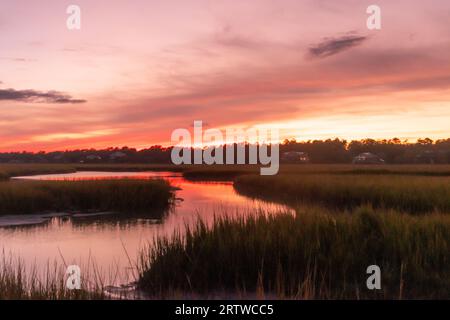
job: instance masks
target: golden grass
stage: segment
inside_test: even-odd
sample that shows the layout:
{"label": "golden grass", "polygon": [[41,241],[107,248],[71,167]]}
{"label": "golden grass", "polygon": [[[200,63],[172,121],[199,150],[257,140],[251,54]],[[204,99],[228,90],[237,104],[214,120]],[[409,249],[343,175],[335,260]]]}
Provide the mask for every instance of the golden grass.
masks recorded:
{"label": "golden grass", "polygon": [[[358,208],[353,211],[339,214],[319,208],[310,207],[298,210],[296,217],[289,214],[269,215],[256,212],[254,216],[245,218],[219,218],[210,229],[201,221],[184,236],[176,234],[171,238],[159,239],[157,247],[151,247],[142,255],[141,262],[140,287],[149,292],[162,296],[179,291],[206,297],[225,292],[235,297],[268,297],[306,299],[349,299],[450,298],[450,215],[434,214],[418,217],[392,211],[378,211],[368,208]],[[366,268],[374,263],[382,269],[382,290],[373,292],[366,288]]]}
{"label": "golden grass", "polygon": [[112,180],[66,181],[12,181],[0,182],[0,214],[25,214],[49,212],[81,211],[88,212],[111,211],[132,213],[145,211],[159,217],[163,214],[164,210],[168,208],[173,198],[173,189],[165,180],[125,180],[117,179]]}

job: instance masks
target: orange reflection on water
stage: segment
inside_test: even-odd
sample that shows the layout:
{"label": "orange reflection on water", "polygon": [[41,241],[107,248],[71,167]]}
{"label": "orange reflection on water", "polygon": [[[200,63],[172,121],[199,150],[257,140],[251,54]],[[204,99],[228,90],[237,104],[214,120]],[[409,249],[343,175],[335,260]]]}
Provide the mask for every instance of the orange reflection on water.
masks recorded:
{"label": "orange reflection on water", "polygon": [[[176,231],[183,231],[186,225],[191,225],[200,219],[210,225],[215,217],[254,214],[256,209],[262,209],[268,212],[277,212],[290,210],[283,206],[247,198],[236,193],[231,182],[194,182],[184,179],[180,174],[171,172],[79,172],[67,174],[45,175],[29,177],[20,177],[20,179],[51,180],[107,179],[116,178],[147,179],[162,178],[168,180],[173,186],[178,187],[175,204],[160,222],[142,215],[130,217],[122,214],[65,216],[49,218],[43,218],[42,222],[30,225],[0,228],[0,249],[22,259],[25,265],[41,268],[52,262],[71,264],[77,264],[83,267],[92,264],[105,275],[106,280],[118,284],[127,283],[133,280],[133,269],[142,248],[150,243],[158,236],[170,236]],[[0,217],[0,224],[4,220],[26,223],[24,216]],[[128,259],[128,255],[132,260],[132,266]]]}

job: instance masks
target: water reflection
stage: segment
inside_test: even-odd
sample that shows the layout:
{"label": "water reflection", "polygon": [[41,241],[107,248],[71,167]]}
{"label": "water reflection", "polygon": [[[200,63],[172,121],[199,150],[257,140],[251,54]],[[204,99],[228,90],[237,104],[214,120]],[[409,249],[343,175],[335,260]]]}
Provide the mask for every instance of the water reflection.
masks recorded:
{"label": "water reflection", "polygon": [[279,205],[250,199],[236,193],[231,182],[194,182],[186,180],[178,173],[168,172],[78,172],[68,174],[44,175],[29,177],[19,177],[15,179],[54,180],[103,179],[121,178],[144,179],[165,178],[178,189],[176,193],[176,200],[172,208],[164,214],[162,220],[151,218],[154,214],[138,214],[134,215],[113,213],[67,215],[69,214],[0,217],[0,247],[6,252],[21,257],[25,264],[40,266],[47,265],[49,261],[64,261],[68,264],[85,265],[94,260],[99,270],[117,269],[119,275],[115,278],[117,283],[126,283],[130,281],[130,257],[134,264],[138,256],[140,249],[158,236],[164,235],[169,236],[176,230],[182,230],[185,226],[196,222],[199,218],[208,223],[212,222],[215,216],[228,215],[241,215],[254,213],[255,208],[270,212],[285,211],[289,209]]}

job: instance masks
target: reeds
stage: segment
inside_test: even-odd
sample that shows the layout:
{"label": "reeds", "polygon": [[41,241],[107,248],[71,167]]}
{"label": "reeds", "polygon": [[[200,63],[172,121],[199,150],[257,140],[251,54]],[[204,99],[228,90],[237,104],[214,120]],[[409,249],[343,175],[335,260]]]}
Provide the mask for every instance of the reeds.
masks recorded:
{"label": "reeds", "polygon": [[82,276],[80,289],[73,290],[69,290],[66,285],[67,278],[65,272],[65,268],[56,264],[47,266],[42,268],[41,272],[35,267],[28,269],[25,268],[20,259],[14,259],[3,255],[0,261],[0,300],[71,300],[75,299],[84,300],[101,300],[107,298],[102,287],[102,283],[94,282],[89,279],[92,275]]}
{"label": "reeds", "polygon": [[89,212],[111,211],[122,212],[153,212],[157,215],[161,215],[163,210],[168,208],[173,198],[173,191],[170,185],[164,180],[136,180],[116,179],[111,180],[67,181],[16,181],[0,182],[0,214],[29,214],[34,213],[78,211]]}
{"label": "reeds", "polygon": [[59,164],[0,164],[0,180],[7,180],[12,177],[17,176],[22,176],[42,174],[65,173],[75,172],[75,168],[69,165]]}
{"label": "reeds", "polygon": [[[375,298],[386,299],[409,298],[450,298],[450,216],[437,213],[418,217],[392,211],[376,211],[367,207],[359,208],[352,212],[338,214],[319,207],[300,209],[296,216],[289,214],[268,215],[256,211],[254,216],[243,218],[218,218],[210,229],[201,221],[193,228],[189,228],[184,236],[176,234],[171,238],[158,239],[156,246],[150,246],[141,256],[140,287],[149,293],[162,296],[175,292],[182,292],[207,297],[225,293],[227,297],[268,297],[306,299],[358,299]],[[366,267],[374,264],[381,267],[382,291],[369,291],[366,286]]]}
{"label": "reeds", "polygon": [[403,175],[345,175],[311,174],[309,175],[283,175],[266,177],[262,176],[250,175],[237,178],[234,185],[235,189],[240,193],[247,196],[280,202],[294,206],[301,203],[319,204],[332,209],[351,209],[363,205],[369,205],[375,208],[393,209],[414,214],[437,211],[450,213],[450,177],[430,177]]}

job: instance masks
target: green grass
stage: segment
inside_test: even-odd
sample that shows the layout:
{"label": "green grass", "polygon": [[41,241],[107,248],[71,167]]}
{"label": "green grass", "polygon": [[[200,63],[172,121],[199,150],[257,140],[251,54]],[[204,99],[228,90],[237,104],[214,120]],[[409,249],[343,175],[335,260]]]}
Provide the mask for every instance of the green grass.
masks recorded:
{"label": "green grass", "polygon": [[367,204],[375,208],[394,209],[415,214],[435,211],[450,212],[450,177],[430,177],[403,175],[350,175],[310,174],[308,175],[292,175],[264,176],[250,175],[237,178],[234,184],[235,189],[240,193],[247,196],[280,202],[295,206],[299,203],[306,203],[319,204],[332,209],[348,209]]}
{"label": "green grass", "polygon": [[[319,208],[306,208],[294,216],[287,214],[273,216],[256,213],[254,217],[235,219],[219,218],[210,229],[201,221],[184,236],[176,234],[171,238],[159,239],[156,247],[149,247],[141,259],[140,287],[150,293],[162,296],[177,292],[207,296],[224,293],[232,297],[267,297],[309,299],[345,299],[450,298],[450,215],[435,214],[418,217],[391,211],[375,211],[369,208],[357,208],[354,212],[339,214]],[[373,264],[380,265],[382,274],[382,290],[377,292],[369,291],[366,287],[366,268]]]}
{"label": "green grass", "polygon": [[0,214],[26,214],[47,212],[80,211],[86,212],[97,211],[107,211],[128,212],[132,213],[145,211],[160,216],[169,206],[173,197],[173,191],[170,185],[164,180],[118,180],[62,181],[14,181],[0,182]]}

